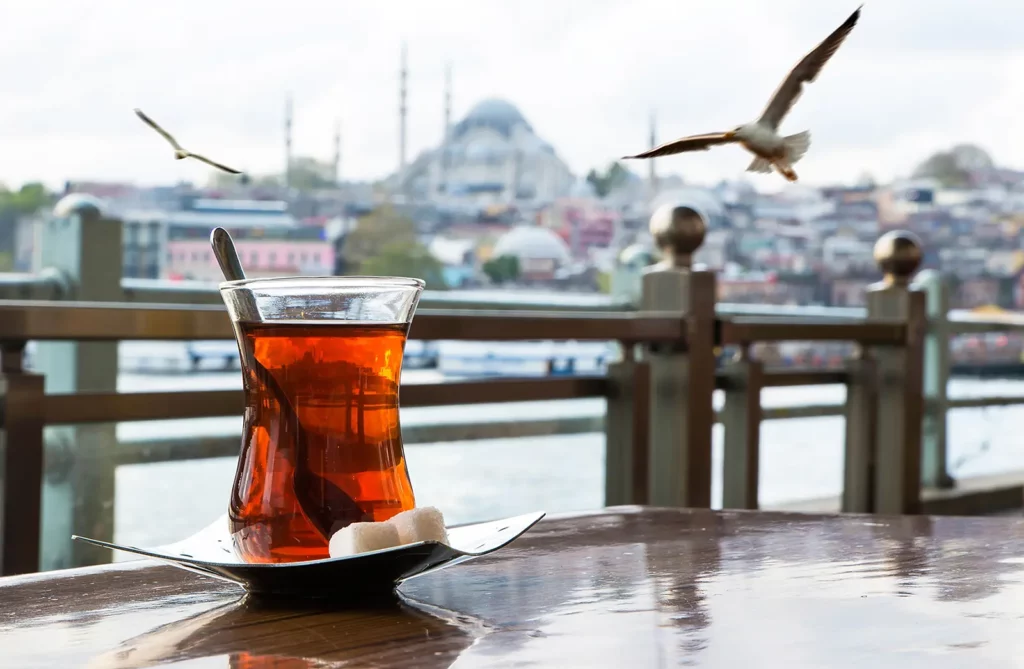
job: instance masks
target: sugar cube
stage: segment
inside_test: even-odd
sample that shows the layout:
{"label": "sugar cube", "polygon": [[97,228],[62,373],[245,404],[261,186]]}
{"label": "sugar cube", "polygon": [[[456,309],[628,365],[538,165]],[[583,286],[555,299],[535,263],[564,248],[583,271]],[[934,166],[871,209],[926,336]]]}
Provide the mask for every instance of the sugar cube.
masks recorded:
{"label": "sugar cube", "polygon": [[399,535],[395,526],[385,522],[355,522],[341,529],[332,536],[329,542],[329,555],[333,558],[341,557],[390,548],[400,545]]}
{"label": "sugar cube", "polygon": [[425,541],[434,541],[447,544],[448,539],[443,516],[436,507],[421,507],[402,512],[394,516],[387,522],[396,528],[400,545]]}

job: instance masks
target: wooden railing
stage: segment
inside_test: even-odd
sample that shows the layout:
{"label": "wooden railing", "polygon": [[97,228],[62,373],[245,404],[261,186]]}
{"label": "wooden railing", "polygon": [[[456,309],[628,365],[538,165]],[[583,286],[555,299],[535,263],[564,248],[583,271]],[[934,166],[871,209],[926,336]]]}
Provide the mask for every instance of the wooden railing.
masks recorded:
{"label": "wooden railing", "polygon": [[[711,505],[711,428],[716,419],[724,425],[723,505],[728,508],[758,508],[760,424],[764,419],[836,414],[834,405],[764,410],[759,399],[763,388],[805,385],[844,384],[848,394],[839,412],[846,417],[843,510],[910,514],[920,510],[922,470],[923,353],[927,322],[923,293],[908,284],[921,255],[913,236],[892,233],[879,241],[878,255],[885,279],[869,291],[866,312],[836,318],[779,316],[715,309],[715,274],[688,264],[703,235],[703,219],[692,209],[678,205],[660,210],[652,219],[652,230],[668,261],[645,272],[639,308],[631,312],[461,311],[422,309],[414,319],[411,334],[414,339],[480,341],[581,340],[618,342],[623,355],[601,376],[479,380],[403,386],[401,400],[404,407],[594,398],[607,400],[605,502],[704,507]],[[39,569],[41,546],[67,538],[41,536],[41,491],[44,479],[44,428],[58,426],[238,415],[244,403],[240,390],[116,393],[116,342],[127,340],[207,340],[233,337],[223,306],[113,303],[124,296],[119,274],[81,253],[74,261],[78,276],[60,275],[59,301],[0,301],[0,350],[2,354],[0,421],[5,437],[0,567],[5,575]],[[768,369],[750,353],[754,343],[784,341],[843,341],[858,344],[859,355],[839,370]],[[64,497],[101,499],[103,503],[80,509],[64,524],[99,538],[113,538],[110,473],[79,473],[91,467],[84,459],[70,464],[75,483]],[[66,214],[62,235],[82,235],[85,222],[108,241],[120,224],[83,207]],[[26,369],[23,353],[29,340],[74,348],[49,350],[35,370]],[[111,433],[97,436],[83,428],[74,447],[83,452],[112,450]],[[735,360],[718,369],[715,355],[723,346],[736,351]],[[63,567],[99,559],[96,554],[71,552]],[[171,449],[161,457],[166,460],[195,457],[195,451]],[[711,400],[715,389],[724,390],[725,402],[717,416]],[[31,290],[44,292],[50,283],[36,281]],[[101,383],[82,383],[85,378],[102,377]]]}
{"label": "wooden railing", "polygon": [[[242,391],[230,391],[45,394],[43,377],[24,368],[22,354],[28,341],[108,342],[121,340],[224,339],[233,336],[224,308],[83,303],[9,302],[0,305],[0,345],[4,386],[2,424],[7,437],[4,462],[3,573],[19,573],[38,569],[44,451],[43,431],[46,426],[237,415],[243,407]],[[609,401],[607,425],[609,457],[606,492],[609,502],[645,503],[653,495],[677,495],[690,505],[709,506],[708,485],[699,482],[710,478],[710,439],[700,441],[705,451],[687,453],[686,436],[676,430],[680,394],[647,387],[652,363],[642,358],[613,364],[609,377],[498,379],[404,386],[401,403],[407,407],[604,397]],[[424,339],[513,341],[547,339],[618,341],[627,352],[638,346],[667,355],[687,355],[687,320],[677,315],[632,314],[468,313],[424,311],[415,318],[411,337]],[[712,367],[706,398],[716,385],[727,390],[727,477],[735,478],[736,466],[747,472],[742,490],[727,484],[726,504],[748,508],[756,507],[756,451],[759,402],[736,408],[737,392],[750,393],[754,379],[759,387],[851,381],[848,372],[785,371],[740,375],[730,370],[716,376]],[[800,337],[900,344],[906,329],[897,323],[865,323],[859,324],[812,323],[798,331]],[[664,490],[649,491],[650,434],[690,461],[702,460],[709,466]],[[782,338],[779,323],[746,321],[720,321],[717,345]],[[740,431],[749,461],[735,458],[734,450]]]}

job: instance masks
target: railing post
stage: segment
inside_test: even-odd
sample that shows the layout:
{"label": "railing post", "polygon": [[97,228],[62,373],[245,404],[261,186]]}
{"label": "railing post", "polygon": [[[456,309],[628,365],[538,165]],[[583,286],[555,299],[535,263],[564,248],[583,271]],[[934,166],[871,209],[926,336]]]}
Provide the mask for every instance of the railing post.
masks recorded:
{"label": "railing post", "polygon": [[925,411],[922,432],[922,486],[947,489],[954,487],[954,481],[947,469],[947,445],[948,381],[950,376],[951,360],[948,314],[950,306],[948,283],[942,274],[934,270],[924,270],[918,274],[914,283],[924,290],[928,327],[924,347],[924,361],[923,386],[925,402]]}
{"label": "railing post", "polygon": [[623,359],[608,365],[609,396],[606,417],[606,450],[605,505],[648,504],[648,465],[649,449],[648,445],[649,417],[649,366],[645,362],[636,360],[633,344],[623,344]]}
{"label": "railing post", "polygon": [[751,359],[748,346],[744,345],[737,360],[730,364],[725,371],[725,400],[720,419],[724,429],[723,480],[723,508],[744,509],[758,509],[760,427],[762,415],[761,395],[764,379],[762,361]]}
{"label": "railing post", "polygon": [[642,280],[642,310],[677,314],[687,322],[687,340],[674,345],[648,346],[645,359],[650,366],[649,504],[660,506],[711,507],[711,440],[714,417],[712,398],[715,384],[715,315],[716,277],[712,271],[692,269],[692,256],[703,241],[706,228],[704,217],[692,207],[668,204],[655,211],[650,220],[651,235],[664,256],[661,262],[645,270]]}
{"label": "railing post", "polygon": [[870,287],[867,296],[868,318],[903,320],[907,325],[906,340],[902,346],[876,346],[871,352],[877,365],[877,393],[873,512],[884,514],[911,514],[919,512],[921,479],[921,434],[923,411],[923,344],[926,321],[924,292],[908,288],[910,279],[921,262],[922,253],[921,244],[913,234],[905,231],[893,231],[882,236],[876,244],[874,254],[884,277],[883,281]]}
{"label": "railing post", "polygon": [[0,353],[0,408],[3,418],[2,467],[0,479],[0,503],[2,507],[0,518],[0,575],[13,575],[38,571],[40,562],[42,491],[44,470],[43,419],[43,377],[25,372],[23,366],[24,342],[5,342]]}
{"label": "railing post", "polygon": [[[113,451],[117,444],[114,424],[99,425],[47,428],[47,468],[44,487],[41,570],[64,568],[110,561],[110,551],[71,541],[70,534],[77,534],[108,540],[113,540],[114,502],[114,476]],[[70,195],[60,201],[42,229],[40,252],[42,266],[57,269],[66,277],[69,287],[68,299],[84,301],[118,301],[122,299],[121,280],[123,255],[121,221],[104,217],[101,202],[88,196]],[[34,370],[44,376],[46,393],[55,394],[116,391],[118,368],[118,343],[39,342]]]}
{"label": "railing post", "polygon": [[843,513],[870,513],[874,505],[874,483],[877,400],[875,382],[877,375],[874,362],[862,346],[859,356],[850,362],[845,411],[844,479],[841,508]]}

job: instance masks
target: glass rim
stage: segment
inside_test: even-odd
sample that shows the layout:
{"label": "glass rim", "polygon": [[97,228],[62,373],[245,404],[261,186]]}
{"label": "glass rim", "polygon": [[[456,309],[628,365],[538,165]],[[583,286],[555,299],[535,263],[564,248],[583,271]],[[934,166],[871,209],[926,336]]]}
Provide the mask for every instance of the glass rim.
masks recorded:
{"label": "glass rim", "polygon": [[385,289],[423,289],[426,283],[420,279],[404,277],[363,275],[357,276],[294,276],[249,278],[218,283],[218,289],[222,291],[226,290],[263,287],[268,288],[346,288]]}

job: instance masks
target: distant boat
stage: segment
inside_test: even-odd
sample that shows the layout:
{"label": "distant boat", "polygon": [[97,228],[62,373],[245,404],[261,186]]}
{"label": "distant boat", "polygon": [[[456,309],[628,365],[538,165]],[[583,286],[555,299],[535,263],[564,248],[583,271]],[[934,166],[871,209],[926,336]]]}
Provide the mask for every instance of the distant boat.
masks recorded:
{"label": "distant boat", "polygon": [[616,358],[616,345],[608,342],[545,341],[527,342],[449,342],[443,341],[439,344],[438,371],[445,375],[462,377],[473,376],[496,376],[541,377],[555,375],[594,374],[605,374],[608,362]]}
{"label": "distant boat", "polygon": [[233,369],[240,366],[238,346],[234,340],[212,340],[208,341],[186,341],[186,353],[191,364],[192,369],[197,371],[205,368],[218,367],[225,369]]}

